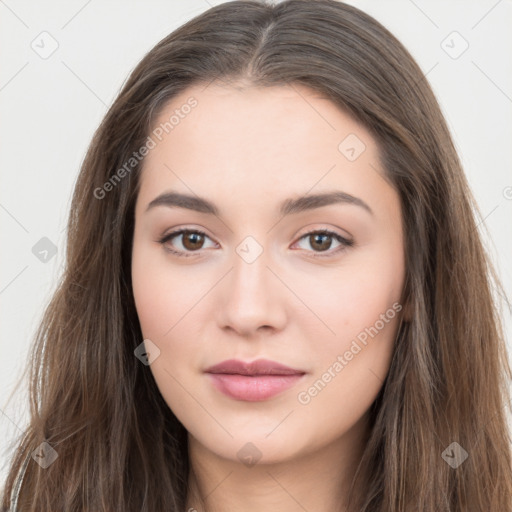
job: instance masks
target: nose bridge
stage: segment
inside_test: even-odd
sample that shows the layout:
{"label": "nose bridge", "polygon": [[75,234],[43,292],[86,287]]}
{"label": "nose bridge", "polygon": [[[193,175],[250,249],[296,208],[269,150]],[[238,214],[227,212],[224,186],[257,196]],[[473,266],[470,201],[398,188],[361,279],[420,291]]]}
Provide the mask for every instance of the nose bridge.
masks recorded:
{"label": "nose bridge", "polygon": [[270,253],[255,237],[247,236],[235,249],[232,260],[232,270],[227,278],[223,293],[222,323],[240,332],[248,332],[264,325],[273,327],[280,328],[280,323],[284,318],[283,304],[278,304],[277,298],[280,294],[277,288],[280,283],[266,266],[271,266]]}
{"label": "nose bridge", "polygon": [[241,295],[240,299],[246,300],[245,295],[257,294],[268,291],[268,278],[269,270],[267,269],[269,252],[263,245],[263,240],[261,243],[253,236],[249,235],[242,240],[235,249],[235,254],[233,258],[232,286],[235,293]]}

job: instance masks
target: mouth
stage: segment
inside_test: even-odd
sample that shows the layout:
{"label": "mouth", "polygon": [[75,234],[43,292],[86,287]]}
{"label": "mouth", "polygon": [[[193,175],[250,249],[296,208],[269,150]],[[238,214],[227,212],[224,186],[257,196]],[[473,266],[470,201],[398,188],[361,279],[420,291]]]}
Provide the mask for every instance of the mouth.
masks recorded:
{"label": "mouth", "polygon": [[212,384],[216,389],[225,395],[236,400],[247,401],[263,401],[279,394],[293,386],[306,375],[305,371],[289,367],[276,362],[262,359],[251,363],[235,360],[228,360],[211,367],[206,370]]}

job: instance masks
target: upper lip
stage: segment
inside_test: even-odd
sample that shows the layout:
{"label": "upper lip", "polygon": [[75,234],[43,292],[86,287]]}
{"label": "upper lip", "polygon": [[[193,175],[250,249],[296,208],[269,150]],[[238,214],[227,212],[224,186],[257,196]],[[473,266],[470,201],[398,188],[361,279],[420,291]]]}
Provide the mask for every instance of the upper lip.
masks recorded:
{"label": "upper lip", "polygon": [[217,364],[204,371],[208,373],[221,374],[259,375],[287,375],[304,374],[304,371],[289,367],[271,360],[261,359],[248,363],[234,359],[230,359]]}

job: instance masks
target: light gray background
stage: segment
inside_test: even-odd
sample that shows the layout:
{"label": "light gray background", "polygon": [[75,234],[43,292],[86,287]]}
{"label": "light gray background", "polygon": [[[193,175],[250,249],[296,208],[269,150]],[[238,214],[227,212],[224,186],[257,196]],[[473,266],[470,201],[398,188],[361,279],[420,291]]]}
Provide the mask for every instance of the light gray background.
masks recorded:
{"label": "light gray background", "polygon": [[[28,405],[21,391],[7,404],[26,359],[28,348],[44,307],[52,292],[62,268],[65,248],[65,225],[73,186],[82,160],[93,133],[133,67],[158,41],[189,19],[216,4],[206,0],[178,1],[77,0],[36,2],[25,0],[0,0],[0,108],[1,172],[0,209],[2,263],[0,270],[0,300],[2,316],[0,327],[0,483],[4,480],[9,456],[8,445],[27,421]],[[426,74],[440,102],[452,132],[470,183],[485,219],[480,228],[506,288],[508,296],[512,297],[512,278],[510,266],[512,251],[512,121],[512,1],[508,0],[428,0],[368,0],[349,2],[377,18],[405,44]],[[32,249],[45,236],[57,246],[57,254],[45,263],[33,254]],[[510,352],[512,352],[510,313],[503,311]],[[52,44],[58,44],[56,51],[45,59],[39,55],[52,49]],[[466,43],[470,46],[460,55]]]}

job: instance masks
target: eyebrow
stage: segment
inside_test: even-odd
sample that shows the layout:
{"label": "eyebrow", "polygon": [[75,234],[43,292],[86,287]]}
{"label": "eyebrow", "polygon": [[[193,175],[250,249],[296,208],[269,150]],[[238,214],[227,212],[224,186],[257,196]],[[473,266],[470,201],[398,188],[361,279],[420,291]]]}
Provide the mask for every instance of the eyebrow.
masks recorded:
{"label": "eyebrow", "polygon": [[[281,215],[285,216],[334,204],[348,204],[358,206],[362,208],[372,215],[374,211],[361,199],[342,191],[332,191],[324,193],[304,196],[295,199],[288,199],[282,202],[279,210]],[[203,213],[219,216],[219,209],[211,202],[201,197],[170,191],[158,196],[149,203],[146,209],[146,212],[155,207],[159,206],[183,208]]]}

